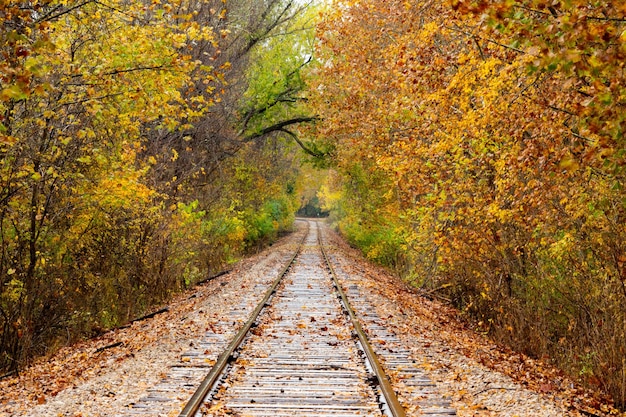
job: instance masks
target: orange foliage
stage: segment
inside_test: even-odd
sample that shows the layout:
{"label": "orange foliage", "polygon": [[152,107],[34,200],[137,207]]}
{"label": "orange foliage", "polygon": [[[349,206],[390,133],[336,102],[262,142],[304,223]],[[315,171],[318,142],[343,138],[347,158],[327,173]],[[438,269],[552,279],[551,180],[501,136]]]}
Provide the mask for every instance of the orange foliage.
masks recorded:
{"label": "orange foliage", "polygon": [[[549,6],[540,1],[516,2],[445,2],[365,1],[352,3],[338,2],[319,27],[321,63],[314,76],[311,103],[324,119],[315,134],[335,147],[334,162],[344,181],[327,195],[340,191],[347,204],[341,205],[340,228],[354,235],[390,224],[402,258],[401,267],[416,285],[442,290],[461,308],[478,318],[486,331],[535,355],[549,354],[580,377],[613,393],[617,402],[625,403],[622,377],[626,342],[626,263],[624,193],[625,78],[622,72],[626,49],[623,20],[626,11],[611,3],[601,4],[581,0]],[[357,190],[387,189],[385,198],[357,198]],[[362,187],[355,187],[355,166],[367,173],[358,177]]]}

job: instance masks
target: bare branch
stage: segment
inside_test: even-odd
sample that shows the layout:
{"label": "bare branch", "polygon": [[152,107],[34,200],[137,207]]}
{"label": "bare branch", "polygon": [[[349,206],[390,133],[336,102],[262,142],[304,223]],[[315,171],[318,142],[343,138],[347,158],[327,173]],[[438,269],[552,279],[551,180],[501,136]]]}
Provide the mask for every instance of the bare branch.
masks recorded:
{"label": "bare branch", "polygon": [[266,128],[255,134],[245,137],[243,140],[247,142],[260,139],[272,133],[278,132],[279,133],[284,133],[290,136],[304,152],[314,157],[319,158],[323,157],[324,155],[311,149],[299,139],[298,135],[287,129],[287,126],[319,120],[319,117],[304,117],[298,117],[280,122]]}
{"label": "bare branch", "polygon": [[315,121],[320,119],[317,117],[300,116],[302,117],[297,117],[283,121],[267,127],[263,129],[259,132],[255,133],[243,138],[243,142],[249,142],[255,140],[260,139],[274,132],[281,131],[287,133],[284,129],[289,126],[301,123],[305,123]]}
{"label": "bare branch", "polygon": [[58,12],[59,13],[53,14],[54,12],[58,11],[59,7],[54,8],[48,13],[44,15],[40,18],[35,21],[35,23],[40,23],[46,21],[51,21],[57,19],[62,16],[82,7],[90,3],[94,3],[94,0],[88,0],[81,3]]}
{"label": "bare branch", "polygon": [[285,133],[292,137],[296,143],[300,146],[300,148],[308,154],[314,157],[318,158],[322,158],[324,155],[314,151],[308,147],[300,140],[296,134],[287,129],[280,129],[280,131]]}
{"label": "bare branch", "polygon": [[501,43],[488,38],[484,38],[462,29],[457,25],[455,23],[454,27],[447,27],[452,30],[466,35],[475,39],[477,38],[484,41],[495,44],[504,48],[512,50],[522,54],[527,54],[527,52],[517,48],[507,45]]}

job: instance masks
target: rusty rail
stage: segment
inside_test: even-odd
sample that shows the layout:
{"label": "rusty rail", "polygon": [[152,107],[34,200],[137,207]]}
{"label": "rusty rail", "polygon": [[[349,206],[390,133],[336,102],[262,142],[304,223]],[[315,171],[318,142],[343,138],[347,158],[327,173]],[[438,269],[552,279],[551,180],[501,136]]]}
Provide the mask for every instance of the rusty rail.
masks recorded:
{"label": "rusty rail", "polygon": [[286,265],[273,282],[261,301],[224,351],[220,355],[217,359],[209,374],[205,377],[200,385],[179,415],[179,417],[192,417],[197,413],[206,397],[216,384],[228,364],[232,359],[235,351],[239,347],[254,324],[262,310],[268,305],[269,301],[276,291],[280,283],[291,267],[301,250],[309,231],[307,231],[290,261]]}
{"label": "rusty rail", "polygon": [[[399,401],[377,356],[369,342],[367,337],[339,282],[328,256],[323,245],[319,223],[317,223],[317,242],[319,246],[323,261],[332,278],[332,283],[328,283],[329,289],[334,287],[339,296],[343,311],[348,318],[345,323],[352,323],[353,332],[358,340],[357,345],[364,355],[363,359],[368,365],[376,380],[372,383],[378,387],[378,404],[383,412],[394,417],[405,417],[406,413]],[[309,234],[308,230],[289,262],[276,278],[246,322],[239,330],[226,349],[220,354],[208,375],[204,379],[178,417],[190,417],[195,416],[205,402],[207,397],[212,391],[214,392],[226,369],[235,358],[235,353],[246,338],[250,330],[256,323],[260,314],[270,303],[280,284],[291,268],[302,249]],[[318,409],[329,408],[333,409],[342,406],[338,403],[327,405],[319,404]],[[290,407],[298,407],[297,403],[287,405]],[[260,388],[247,388],[255,392]],[[310,231],[311,224],[307,221]],[[302,375],[298,378],[302,381]],[[268,368],[262,372],[267,372]],[[312,317],[311,322],[315,321]]]}
{"label": "rusty rail", "polygon": [[[329,271],[330,271],[335,287],[341,298],[344,307],[351,320],[353,326],[370,365],[377,379],[379,386],[389,410],[394,417],[405,417],[406,415],[404,408],[400,403],[376,354],[369,342],[367,336],[362,327],[354,311],[351,307],[347,297],[341,286],[323,245],[320,232],[318,237],[320,248]],[[319,231],[319,224],[317,224],[318,229]]]}

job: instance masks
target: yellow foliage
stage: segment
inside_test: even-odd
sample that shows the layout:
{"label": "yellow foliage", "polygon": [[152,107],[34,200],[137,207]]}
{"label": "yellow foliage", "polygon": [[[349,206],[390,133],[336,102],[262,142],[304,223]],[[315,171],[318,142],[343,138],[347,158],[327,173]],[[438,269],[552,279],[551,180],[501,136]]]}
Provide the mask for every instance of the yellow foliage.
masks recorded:
{"label": "yellow foliage", "polygon": [[[454,10],[438,2],[423,8],[407,7],[402,0],[380,2],[365,0],[353,3],[337,2],[319,26],[321,67],[316,68],[309,100],[323,121],[316,132],[321,140],[335,145],[333,157],[337,173],[331,187],[325,186],[320,194],[342,230],[371,257],[384,262],[385,245],[401,235],[401,249],[412,281],[425,286],[453,283],[448,293],[475,314],[488,315],[503,307],[502,328],[519,328],[514,314],[558,305],[557,311],[600,308],[623,319],[625,262],[616,261],[625,250],[624,141],[625,118],[618,110],[624,101],[623,57],[617,46],[625,37],[614,21],[588,20],[581,26],[581,9],[621,17],[615,3],[576,1],[580,8],[556,8],[559,17],[547,31],[543,17],[517,9],[509,15],[510,5],[456,1]],[[557,334],[562,317],[540,319],[544,334]],[[620,367],[610,355],[615,346],[603,352],[616,368]],[[383,233],[381,225],[393,224],[392,233]],[[584,295],[567,287],[590,288]],[[539,331],[524,330],[539,337]]]}

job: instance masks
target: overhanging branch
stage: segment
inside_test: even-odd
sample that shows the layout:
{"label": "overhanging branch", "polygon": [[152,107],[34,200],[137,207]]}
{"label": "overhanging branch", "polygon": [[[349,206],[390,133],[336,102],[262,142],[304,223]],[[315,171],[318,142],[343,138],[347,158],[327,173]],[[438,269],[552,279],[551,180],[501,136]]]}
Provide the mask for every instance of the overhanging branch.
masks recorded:
{"label": "overhanging branch", "polygon": [[319,117],[314,117],[302,116],[280,122],[265,128],[260,131],[247,136],[243,138],[243,142],[248,142],[261,139],[272,133],[278,132],[279,133],[284,133],[288,135],[308,154],[317,158],[324,157],[321,153],[315,151],[308,147],[300,140],[296,134],[286,128],[289,126],[301,123],[305,123],[319,120]]}
{"label": "overhanging branch", "polygon": [[324,155],[318,152],[316,152],[308,147],[300,140],[296,134],[287,129],[281,129],[280,131],[285,133],[292,137],[296,143],[300,146],[303,151],[312,156],[316,158],[322,158]]}
{"label": "overhanging branch", "polygon": [[248,142],[260,139],[274,132],[283,131],[287,127],[295,124],[304,123],[315,121],[320,119],[317,117],[302,116],[286,120],[280,122],[273,125],[267,127],[259,131],[245,137],[243,139],[244,142]]}

